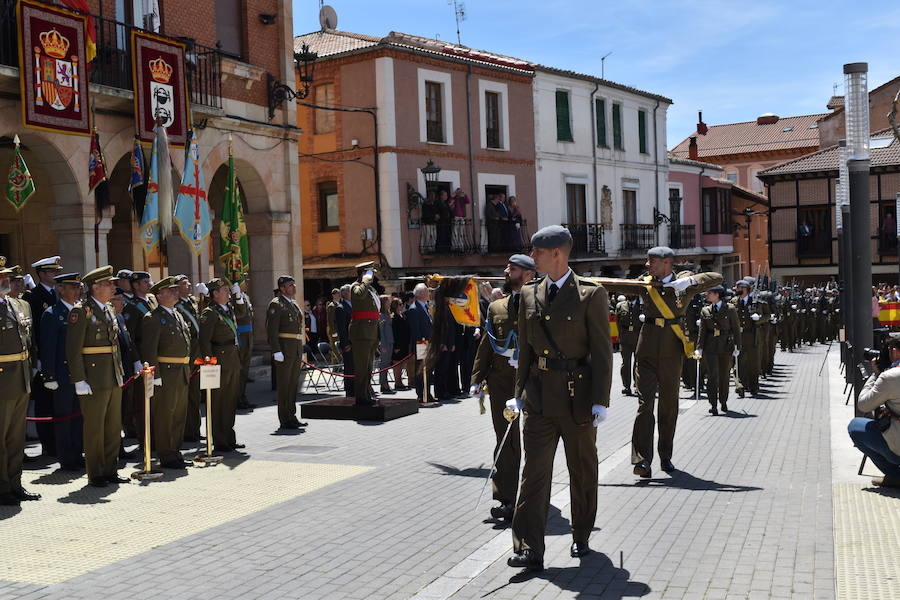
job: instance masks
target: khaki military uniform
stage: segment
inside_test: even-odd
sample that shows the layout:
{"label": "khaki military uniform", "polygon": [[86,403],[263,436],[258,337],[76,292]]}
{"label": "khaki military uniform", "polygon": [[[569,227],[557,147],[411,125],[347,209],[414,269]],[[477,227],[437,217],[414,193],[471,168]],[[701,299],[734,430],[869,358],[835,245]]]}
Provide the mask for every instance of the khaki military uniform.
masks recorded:
{"label": "khaki military uniform", "polygon": [[270,301],[266,315],[267,340],[272,353],[283,352],[284,360],[274,362],[276,374],[278,418],[282,427],[297,425],[296,410],[297,389],[299,381],[304,340],[303,329],[303,318],[299,305],[280,294]]}
{"label": "khaki military uniform", "polygon": [[242,311],[240,303],[234,307],[229,304],[224,307],[212,301],[203,311],[200,317],[199,348],[202,357],[215,357],[221,369],[220,388],[212,390],[212,424],[213,442],[220,451],[228,451],[233,449],[237,443],[234,428],[236,409],[239,391],[240,365],[236,316]]}
{"label": "khaki military uniform", "polygon": [[159,306],[143,317],[141,328],[142,332],[141,355],[145,362],[155,367],[154,379],[162,379],[162,385],[156,387],[151,402],[152,422],[156,453],[162,465],[184,461],[179,449],[184,437],[188,390],[191,367],[191,350],[192,342],[189,328],[177,310],[170,311],[164,307]]}
{"label": "khaki military uniform", "polygon": [[353,387],[356,404],[364,405],[375,403],[371,387],[371,375],[373,371],[374,358],[379,339],[378,329],[380,306],[380,301],[373,287],[369,284],[362,282],[356,282],[351,289],[351,299],[352,311],[349,334],[353,357],[354,375]]}
{"label": "khaki military uniform", "polygon": [[496,440],[494,454],[499,456],[492,479],[493,498],[506,505],[514,505],[517,496],[521,451],[519,419],[513,422],[504,447],[499,447],[509,423],[503,415],[506,402],[514,396],[515,391],[516,369],[510,361],[515,359],[518,347],[517,334],[518,310],[521,294],[517,293],[494,301],[489,305],[485,323],[485,329],[476,352],[470,384],[476,385],[486,381],[489,397],[492,422]]}
{"label": "khaki military uniform", "polygon": [[740,325],[736,309],[725,302],[721,301],[714,305],[704,306],[700,312],[700,323],[697,349],[702,351],[702,359],[707,375],[707,396],[713,410],[717,410],[717,403],[721,405],[723,411],[727,409],[728,392],[732,359],[734,348],[741,349]]}
{"label": "khaki military uniform", "polygon": [[571,524],[574,541],[586,542],[594,525],[597,510],[598,464],[596,445],[596,430],[592,425],[592,405],[608,406],[612,374],[612,348],[608,315],[609,306],[607,291],[602,287],[570,272],[551,304],[548,297],[549,284],[545,278],[529,283],[522,287],[518,320],[519,334],[519,359],[516,377],[516,397],[524,399],[522,437],[525,457],[519,494],[512,523],[514,548],[517,553],[529,548],[542,558],[544,551],[544,535],[547,519],[554,457],[559,440],[563,440],[571,487]]}
{"label": "khaki military uniform", "polygon": [[625,300],[618,303],[615,310],[622,364],[621,363],[620,375],[624,389],[630,392],[632,387],[633,365],[633,359],[642,325],[638,317],[641,311],[640,303],[636,300]]}
{"label": "khaki military uniform", "polygon": [[21,479],[26,438],[26,418],[31,382],[31,358],[32,342],[30,308],[25,301],[8,297],[0,300],[0,387],[3,397],[0,401],[0,495],[22,490]]}
{"label": "khaki military uniform", "polygon": [[769,343],[772,332],[771,318],[772,312],[763,292],[758,292],[757,295],[755,308],[756,312],[761,317],[756,322],[758,334],[755,339],[758,364],[757,371],[760,376],[768,375],[769,371]]}
{"label": "khaki military uniform", "polygon": [[[189,381],[185,422],[185,441],[198,441],[200,437],[200,430],[201,426],[200,411],[201,393],[199,385],[199,376],[195,376]],[[191,338],[191,363],[199,356],[199,311],[197,299],[192,296],[185,298],[180,298],[176,304],[176,309],[181,315],[189,330]]]}
{"label": "khaki military uniform", "polygon": [[[674,323],[665,319],[651,299],[648,290],[642,289],[641,294],[643,301],[645,320],[639,337],[636,354],[638,363],[636,380],[639,405],[632,436],[632,463],[637,464],[643,460],[652,461],[654,434],[654,401],[658,393],[658,425],[659,437],[657,446],[661,460],[671,460],[678,413],[678,396],[680,379],[685,352],[684,345],[671,327]],[[678,322],[687,309],[687,301],[695,294],[700,293],[721,283],[723,277],[717,273],[692,274],[688,271],[672,275],[673,280],[692,276],[695,283],[684,290],[680,307],[675,291],[670,288],[658,288],[663,301]],[[634,287],[607,285],[607,289],[614,293],[634,293]]]}
{"label": "khaki military uniform", "polygon": [[[116,475],[121,435],[121,399],[123,379],[123,371],[118,342],[118,325],[111,304],[101,305],[92,296],[75,305],[69,315],[66,342],[66,353],[72,382],[86,381],[91,388],[92,394],[78,396],[84,423],[83,439],[87,474],[89,478],[112,477]],[[140,381],[134,385],[141,387]]]}
{"label": "khaki military uniform", "polygon": [[752,296],[747,296],[746,302],[740,296],[736,296],[730,301],[737,311],[741,334],[741,353],[738,358],[737,371],[736,391],[740,397],[744,396],[745,391],[754,394],[758,393],[759,383],[759,360],[757,339],[762,337],[762,332],[757,327],[756,323],[751,318],[757,309]]}

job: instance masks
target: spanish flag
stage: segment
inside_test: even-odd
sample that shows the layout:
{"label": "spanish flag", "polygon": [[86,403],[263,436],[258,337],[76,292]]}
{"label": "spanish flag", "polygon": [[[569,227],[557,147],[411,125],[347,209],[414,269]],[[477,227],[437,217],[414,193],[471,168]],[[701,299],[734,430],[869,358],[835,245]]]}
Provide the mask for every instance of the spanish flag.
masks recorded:
{"label": "spanish flag", "polygon": [[86,0],[61,0],[62,4],[67,7],[83,14],[87,17],[86,27],[87,31],[86,50],[86,59],[89,64],[94,59],[97,53],[96,46],[96,31],[93,17],[90,13],[90,10]]}
{"label": "spanish flag", "polygon": [[477,287],[474,279],[470,279],[467,284],[464,291],[464,295],[457,298],[450,299],[449,304],[451,313],[456,321],[461,325],[476,326],[480,326],[480,308],[478,300]]}

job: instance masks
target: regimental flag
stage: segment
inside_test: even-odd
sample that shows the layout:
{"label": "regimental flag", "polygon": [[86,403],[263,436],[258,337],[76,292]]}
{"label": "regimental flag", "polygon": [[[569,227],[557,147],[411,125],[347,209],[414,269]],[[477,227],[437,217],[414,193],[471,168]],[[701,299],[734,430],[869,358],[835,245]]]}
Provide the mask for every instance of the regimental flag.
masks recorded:
{"label": "regimental flag", "polygon": [[6,197],[13,205],[18,212],[20,210],[35,191],[35,187],[33,179],[21,153],[19,136],[15,135],[14,140],[15,148],[14,159],[12,164],[9,169],[6,188]]}
{"label": "regimental flag", "polygon": [[158,194],[157,199],[159,224],[162,238],[167,239],[172,232],[174,196],[171,173],[172,165],[169,149],[168,135],[164,126],[158,125],[154,129],[158,156],[157,183]]}
{"label": "regimental flag", "polygon": [[478,299],[477,288],[474,279],[470,279],[467,284],[464,290],[464,295],[456,298],[449,299],[449,305],[450,311],[455,320],[461,325],[474,326],[480,326],[480,307]]}
{"label": "regimental flag", "polygon": [[147,192],[147,187],[145,173],[145,164],[142,147],[139,138],[135,136],[133,149],[130,161],[131,171],[131,175],[128,190],[132,197],[134,213],[138,218],[142,218]]}
{"label": "regimental flag", "polygon": [[146,197],[141,219],[140,229],[141,241],[143,245],[145,254],[149,255],[158,247],[160,238],[158,205],[159,187],[158,181],[159,155],[157,148],[158,139],[154,139],[152,143],[149,174]]}
{"label": "regimental flag", "polygon": [[90,15],[90,9],[86,0],[62,0],[62,4],[70,8],[85,14],[87,19],[86,24],[87,39],[86,42],[86,60],[89,62],[93,60],[97,54],[96,47],[96,31],[93,16]]}
{"label": "regimental flag", "polygon": [[245,279],[249,268],[249,246],[241,199],[234,168],[234,161],[230,141],[229,142],[229,154],[228,171],[220,227],[220,259],[225,270],[225,275],[231,282],[240,282]]}
{"label": "regimental flag", "polygon": [[188,131],[188,148],[185,159],[182,180],[176,202],[174,219],[179,232],[195,256],[200,254],[207,239],[211,233],[212,223],[207,199],[207,195],[197,139],[193,131]]}
{"label": "regimental flag", "polygon": [[101,213],[104,209],[110,205],[110,199],[108,179],[102,152],[100,148],[99,135],[95,127],[91,140],[88,169],[89,171],[89,192],[94,192],[97,211]]}

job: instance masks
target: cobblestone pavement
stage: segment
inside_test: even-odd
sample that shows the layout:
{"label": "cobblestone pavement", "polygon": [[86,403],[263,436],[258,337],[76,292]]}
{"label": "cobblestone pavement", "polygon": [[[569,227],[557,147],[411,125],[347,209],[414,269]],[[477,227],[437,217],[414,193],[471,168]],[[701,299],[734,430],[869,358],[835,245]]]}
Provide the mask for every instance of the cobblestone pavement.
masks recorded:
{"label": "cobblestone pavement", "polygon": [[[51,513],[70,509],[52,489],[55,465],[30,464],[25,480],[46,499],[14,509],[0,509],[2,553],[24,551],[0,571],[0,598],[241,598],[579,598],[834,598],[836,589],[832,473],[832,427],[829,410],[829,369],[819,377],[824,347],[808,347],[794,354],[778,353],[776,374],[764,382],[760,398],[731,399],[729,416],[709,417],[705,400],[695,403],[684,392],[673,460],[679,470],[670,477],[655,468],[653,480],[639,481],[631,474],[628,447],[637,400],[613,395],[610,417],[598,431],[601,484],[596,529],[590,542],[596,552],[580,560],[568,557],[568,480],[561,448],[557,455],[544,572],[524,578],[505,564],[511,544],[509,532],[488,518],[489,500],[475,505],[490,463],[493,442],[489,416],[480,416],[475,399],[420,410],[419,414],[382,424],[312,420],[304,432],[279,433],[268,380],[251,385],[252,399],[265,405],[238,418],[238,439],[247,444],[246,454],[216,468],[216,484],[200,484],[205,472],[192,469],[176,481],[132,484],[97,497],[82,494],[79,512],[54,520]],[[64,544],[78,544],[86,554],[101,546],[108,556],[79,572],[71,555],[58,551]],[[100,526],[113,505],[122,513],[116,533],[141,537],[141,544],[110,544],[110,526]],[[207,507],[217,518],[178,507],[170,495],[180,484],[193,506]],[[52,570],[54,562],[66,577],[35,579],[29,564]],[[620,390],[617,359],[613,392]],[[270,478],[273,470],[284,474],[276,483]],[[272,502],[260,502],[271,490]],[[83,479],[67,484],[78,488]]]}

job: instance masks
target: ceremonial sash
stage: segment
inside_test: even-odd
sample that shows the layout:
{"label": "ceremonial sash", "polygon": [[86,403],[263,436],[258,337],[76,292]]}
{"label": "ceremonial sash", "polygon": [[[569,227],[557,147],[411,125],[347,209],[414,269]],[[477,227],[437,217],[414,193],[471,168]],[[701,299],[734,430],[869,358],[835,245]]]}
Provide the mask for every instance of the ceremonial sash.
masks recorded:
{"label": "ceremonial sash", "polygon": [[234,322],[221,308],[218,308],[218,304],[214,310],[219,313],[222,318],[231,329],[235,337],[236,343],[239,339],[236,326]]}
{"label": "ceremonial sash", "polygon": [[185,307],[180,302],[175,306],[178,310],[185,318],[189,319],[194,328],[194,330],[199,332],[199,325],[196,319],[190,310]]}
{"label": "ceremonial sash", "polygon": [[518,355],[517,338],[517,334],[514,330],[510,332],[508,336],[501,340],[494,335],[490,319],[486,319],[485,324],[485,328],[489,342],[494,352],[499,355],[517,360]]}
{"label": "ceremonial sash", "polygon": [[131,301],[131,304],[137,307],[140,311],[142,315],[146,315],[149,311],[149,308],[146,307],[143,302],[139,301],[136,297]]}
{"label": "ceremonial sash", "polygon": [[[655,287],[647,284],[645,287],[652,302],[667,321],[675,318],[675,316]],[[679,323],[672,323],[669,326],[683,344],[684,352],[687,357],[692,357],[694,352],[694,343],[689,340],[684,333]]]}

